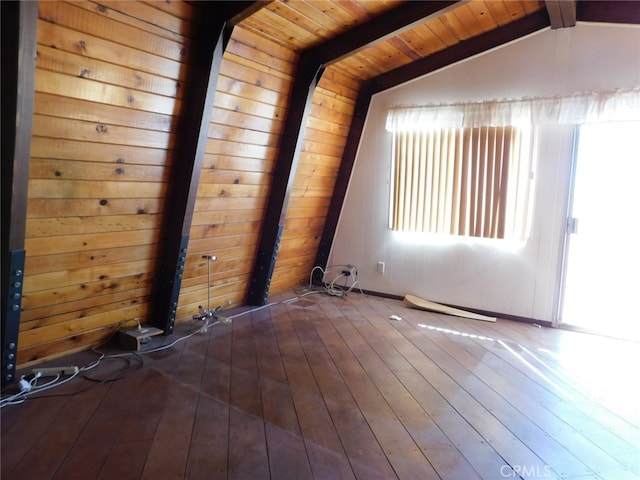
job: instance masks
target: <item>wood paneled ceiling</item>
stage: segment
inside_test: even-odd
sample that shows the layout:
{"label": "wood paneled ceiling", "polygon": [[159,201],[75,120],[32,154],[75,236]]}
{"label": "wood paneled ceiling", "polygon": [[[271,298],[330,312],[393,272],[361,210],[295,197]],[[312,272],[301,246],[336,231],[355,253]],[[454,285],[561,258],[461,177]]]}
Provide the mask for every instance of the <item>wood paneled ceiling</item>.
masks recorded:
{"label": "wood paneled ceiling", "polygon": [[[435,13],[389,35],[382,33],[379,39],[338,59],[331,67],[354,79],[364,81],[445,49],[463,41],[506,25],[545,8],[545,2],[536,0],[487,0],[474,0],[457,2],[419,2],[432,4]],[[241,26],[301,53],[318,46],[329,40],[379,17],[387,17],[391,12],[407,2],[387,0],[367,0],[359,2],[344,0],[277,0],[268,3],[242,22]]]}

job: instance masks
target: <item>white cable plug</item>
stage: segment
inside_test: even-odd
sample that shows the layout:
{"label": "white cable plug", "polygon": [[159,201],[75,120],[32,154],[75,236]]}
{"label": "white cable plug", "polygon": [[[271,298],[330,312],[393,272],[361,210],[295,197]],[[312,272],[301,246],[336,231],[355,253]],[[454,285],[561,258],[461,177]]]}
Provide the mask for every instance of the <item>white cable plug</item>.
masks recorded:
{"label": "white cable plug", "polygon": [[21,393],[25,393],[30,391],[32,387],[31,383],[23,377],[22,377],[18,383],[18,387],[19,387]]}

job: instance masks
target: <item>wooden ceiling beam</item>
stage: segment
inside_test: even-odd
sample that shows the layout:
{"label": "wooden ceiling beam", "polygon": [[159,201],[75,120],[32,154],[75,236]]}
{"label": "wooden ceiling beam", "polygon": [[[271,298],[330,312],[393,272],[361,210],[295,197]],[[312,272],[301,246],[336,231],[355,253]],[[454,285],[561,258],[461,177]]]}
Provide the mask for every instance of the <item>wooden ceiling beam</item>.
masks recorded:
{"label": "wooden ceiling beam", "polygon": [[220,18],[226,19],[227,24],[235,26],[261,9],[276,0],[266,0],[248,1],[242,0],[230,1],[210,0],[206,1],[198,0],[193,0],[188,2],[199,8],[205,12],[214,13]]}
{"label": "wooden ceiling beam", "polygon": [[324,71],[324,67],[312,56],[302,55],[295,78],[285,126],[281,140],[278,160],[274,169],[270,195],[268,201],[248,296],[248,304],[253,305],[264,305],[267,301],[272,276],[279,249],[279,245],[284,228],[284,223],[295,175],[303,144],[307,121],[311,108],[315,89]]}
{"label": "wooden ceiling beam", "polygon": [[556,29],[572,27],[576,25],[577,18],[576,11],[577,2],[574,0],[545,0],[545,5],[549,16],[551,27],[552,29]]}
{"label": "wooden ceiling beam", "polygon": [[[544,9],[522,19],[453,46],[445,50],[373,78],[363,83],[358,98],[348,136],[347,144],[343,156],[328,214],[316,256],[316,265],[326,266],[346,195],[348,183],[351,177],[357,152],[371,100],[372,95],[472,56],[529,34],[549,26],[549,19]],[[313,281],[320,281],[317,277]]]}
{"label": "wooden ceiling beam", "polygon": [[577,9],[577,21],[594,22],[631,24],[640,24],[640,2],[636,0],[593,0],[585,1],[583,0],[578,2]]}
{"label": "wooden ceiling beam", "polygon": [[[271,280],[277,257],[290,195],[302,147],[307,120],[315,88],[326,66],[372,43],[411,27],[418,22],[425,22],[431,15],[440,14],[460,2],[452,1],[435,1],[431,2],[408,2],[367,23],[350,30],[322,44],[307,50],[301,54],[292,92],[289,109],[285,124],[278,158],[274,172],[270,197],[269,197],[248,296],[248,303],[252,305],[264,305],[267,301]],[[364,109],[366,117],[367,103]]]}
{"label": "wooden ceiling beam", "polygon": [[2,385],[13,382],[15,377],[25,260],[26,214],[27,210],[30,151],[35,92],[35,71],[38,11],[36,2],[1,2],[2,40],[2,136],[1,149],[2,163],[2,252],[1,257],[2,287],[2,315],[1,332],[2,344],[1,375]]}
{"label": "wooden ceiling beam", "polygon": [[377,17],[366,23],[353,28],[311,49],[304,53],[315,56],[319,62],[327,66],[340,60],[347,56],[352,55],[372,44],[377,43],[427,21],[430,18],[441,15],[458,5],[467,1],[409,1]]}
{"label": "wooden ceiling beam", "polygon": [[184,109],[179,116],[181,123],[178,128],[171,179],[165,202],[165,214],[161,230],[160,244],[161,250],[155,271],[150,319],[153,325],[163,330],[165,335],[173,332],[194,210],[202,165],[222,59],[233,28],[232,19],[244,18],[244,15],[254,11],[255,2],[238,2],[228,1],[203,4],[203,18],[199,26],[194,43],[199,46],[194,50],[189,72],[188,89],[183,103]]}
{"label": "wooden ceiling beam", "polygon": [[546,10],[542,9],[532,14],[493,30],[460,42],[450,47],[385,73],[373,78],[374,83],[373,94],[377,93],[396,86],[457,62],[499,46],[550,26],[549,19]]}

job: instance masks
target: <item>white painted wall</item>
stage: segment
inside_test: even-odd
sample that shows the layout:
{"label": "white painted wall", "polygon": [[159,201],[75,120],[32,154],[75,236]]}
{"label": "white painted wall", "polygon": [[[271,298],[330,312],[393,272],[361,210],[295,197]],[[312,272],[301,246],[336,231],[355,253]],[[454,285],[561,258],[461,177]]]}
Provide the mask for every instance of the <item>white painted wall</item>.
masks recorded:
{"label": "white painted wall", "polygon": [[[505,249],[502,242],[485,240],[458,240],[446,243],[425,235],[410,239],[388,229],[391,134],[385,131],[386,110],[393,105],[559,95],[591,90],[634,87],[640,85],[640,27],[599,24],[580,24],[572,29],[545,30],[377,95],[372,100],[328,265],[353,264],[358,267],[358,278],[364,289],[396,295],[412,294],[437,302],[548,321],[555,321],[571,166],[573,126],[546,127],[540,132],[535,207],[532,237],[526,244]],[[376,273],[376,263],[385,262],[385,274]]]}

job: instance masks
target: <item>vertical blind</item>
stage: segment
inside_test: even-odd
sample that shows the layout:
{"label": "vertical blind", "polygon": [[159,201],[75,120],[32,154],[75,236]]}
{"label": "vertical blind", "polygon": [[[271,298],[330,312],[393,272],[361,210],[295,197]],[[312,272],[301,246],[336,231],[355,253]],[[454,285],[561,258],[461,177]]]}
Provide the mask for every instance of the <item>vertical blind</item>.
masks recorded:
{"label": "vertical blind", "polygon": [[393,176],[391,192],[390,227],[395,230],[524,240],[529,236],[533,193],[534,137],[537,124],[575,124],[598,121],[624,121],[640,119],[640,85],[632,88],[603,91],[582,92],[560,97],[541,97],[482,101],[478,102],[393,107],[388,111],[386,129],[393,133]]}
{"label": "vertical blind", "polygon": [[421,130],[398,130],[394,132],[394,156],[390,224],[391,229],[401,231],[441,233],[490,238],[524,239],[528,236],[532,173],[532,129],[502,126],[496,127],[449,128]]}

